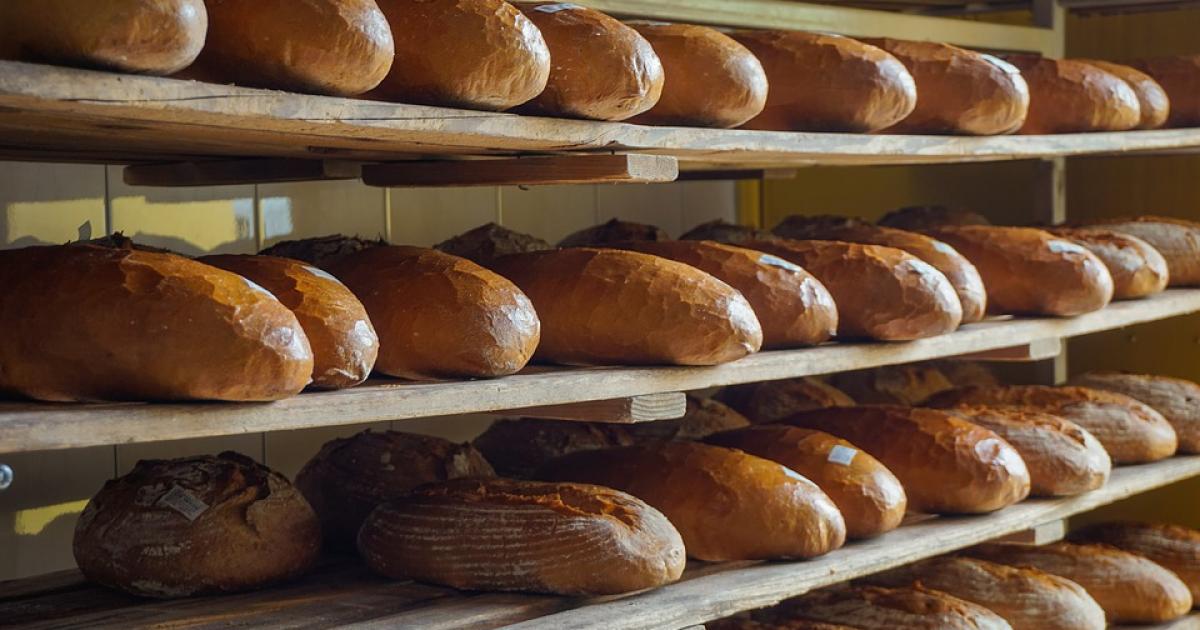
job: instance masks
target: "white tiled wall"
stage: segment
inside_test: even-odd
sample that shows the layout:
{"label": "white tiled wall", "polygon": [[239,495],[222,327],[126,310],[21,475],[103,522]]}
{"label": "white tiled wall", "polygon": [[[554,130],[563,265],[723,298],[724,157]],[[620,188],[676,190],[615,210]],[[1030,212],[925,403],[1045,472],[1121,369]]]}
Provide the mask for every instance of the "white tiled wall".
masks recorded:
{"label": "white tiled wall", "polygon": [[[428,246],[486,222],[495,222],[555,242],[574,231],[613,217],[657,224],[675,236],[694,225],[717,218],[734,220],[735,185],[725,182],[694,182],[653,186],[484,187],[451,189],[378,189],[354,181],[201,188],[139,188],[123,184],[119,167],[0,162],[0,248],[96,237],[118,229],[140,241],[193,255],[214,252],[251,252],[277,241],[336,233],[389,237],[393,242]],[[326,440],[366,429],[366,425],[1,456],[0,461],[14,467],[16,483],[0,495],[0,580],[37,574],[72,566],[70,542],[76,516],[86,500],[111,476],[128,471],[138,459],[172,457],[234,449],[266,463],[291,477]],[[475,415],[396,422],[397,428],[466,441],[484,428],[489,420]]]}

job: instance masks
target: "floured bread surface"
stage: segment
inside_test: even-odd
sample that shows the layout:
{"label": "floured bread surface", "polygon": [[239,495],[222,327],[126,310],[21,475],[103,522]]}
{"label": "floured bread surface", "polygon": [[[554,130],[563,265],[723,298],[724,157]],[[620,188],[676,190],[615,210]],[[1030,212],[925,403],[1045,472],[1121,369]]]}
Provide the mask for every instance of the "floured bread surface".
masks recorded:
{"label": "floured bread surface", "polygon": [[776,610],[774,615],[764,614],[768,618],[800,618],[823,622],[842,623],[863,630],[1011,630],[1010,624],[990,610],[944,593],[917,588],[890,588],[862,586],[834,588],[818,591],[785,603]]}

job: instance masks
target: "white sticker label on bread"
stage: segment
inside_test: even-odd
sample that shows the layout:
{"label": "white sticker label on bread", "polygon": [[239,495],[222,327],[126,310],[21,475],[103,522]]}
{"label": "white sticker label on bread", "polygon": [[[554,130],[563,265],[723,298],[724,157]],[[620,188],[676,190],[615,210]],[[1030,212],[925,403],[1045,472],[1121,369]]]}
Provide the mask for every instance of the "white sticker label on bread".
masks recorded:
{"label": "white sticker label on bread", "polygon": [[171,489],[158,500],[157,504],[174,510],[192,522],[208,509],[208,505],[194,494],[178,485],[173,485]]}
{"label": "white sticker label on bread", "polygon": [[828,456],[827,461],[845,466],[849,466],[859,451],[855,449],[839,445],[834,445],[830,451]]}
{"label": "white sticker label on bread", "polygon": [[762,254],[759,258],[758,263],[778,267],[794,272],[803,270],[799,266],[778,257],[768,254]]}
{"label": "white sticker label on bread", "polygon": [[553,14],[564,10],[577,9],[582,7],[579,5],[568,3],[557,3],[553,4],[541,5],[533,8],[534,10],[540,12]]}

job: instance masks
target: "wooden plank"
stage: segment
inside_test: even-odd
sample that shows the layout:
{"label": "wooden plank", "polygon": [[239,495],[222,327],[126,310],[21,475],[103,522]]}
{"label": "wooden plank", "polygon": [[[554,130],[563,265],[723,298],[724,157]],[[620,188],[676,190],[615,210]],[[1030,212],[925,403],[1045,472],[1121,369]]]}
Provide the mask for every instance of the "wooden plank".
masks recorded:
{"label": "wooden plank", "polygon": [[212,160],[189,162],[154,163],[127,166],[123,170],[124,184],[139,186],[161,186],[168,187],[279,183],[322,180],[339,180],[358,179],[361,174],[361,163],[335,160],[270,159],[243,159],[239,160]]}
{"label": "wooden plank", "polygon": [[470,160],[415,161],[365,165],[362,170],[362,180],[368,185],[386,187],[540,185],[618,183],[661,183],[674,181],[679,175],[678,161],[673,157],[635,154],[581,154],[558,156],[540,156]]}
{"label": "wooden plank", "polygon": [[1110,626],[1110,630],[1200,630],[1200,613],[1194,613],[1187,616],[1167,623],[1152,625],[1118,625]]}
{"label": "wooden plank", "polygon": [[348,390],[308,393],[273,403],[66,404],[0,403],[0,453],[46,450],[260,432],[471,413],[483,413],[527,407],[575,403],[838,372],[994,350],[1046,338],[1075,336],[1200,311],[1200,290],[1174,289],[1144,300],[1115,303],[1100,311],[1071,318],[1008,319],[971,324],[947,335],[905,343],[832,343],[813,348],[759,353],[731,363],[712,367],[647,367],[555,368],[536,366],[514,376],[489,380],[425,383],[379,380]]}
{"label": "wooden plank", "polygon": [[1066,536],[1067,526],[1066,519],[1058,519],[1039,524],[1033,527],[1006,535],[998,538],[997,541],[1033,545],[1043,545],[1062,540]]}
{"label": "wooden plank", "polygon": [[686,413],[686,396],[682,393],[672,392],[558,405],[551,405],[522,408],[504,411],[502,415],[547,419],[628,424],[680,418]]}
{"label": "wooden plank", "polygon": [[1063,345],[1059,337],[1036,339],[1024,344],[980,352],[970,353],[949,358],[955,360],[989,361],[996,362],[1021,362],[1038,361],[1057,357],[1062,353]]}

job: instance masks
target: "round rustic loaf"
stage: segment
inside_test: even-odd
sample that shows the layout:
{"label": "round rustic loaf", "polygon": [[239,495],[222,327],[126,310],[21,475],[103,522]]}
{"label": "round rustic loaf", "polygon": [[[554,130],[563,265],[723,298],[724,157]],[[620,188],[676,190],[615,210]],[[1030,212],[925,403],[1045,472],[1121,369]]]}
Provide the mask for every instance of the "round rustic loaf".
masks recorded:
{"label": "round rustic loaf", "polygon": [[300,576],[316,562],[320,547],[320,525],[311,507],[286,478],[244,456],[229,451],[216,456],[203,456],[166,460],[140,460],[128,474],[109,481],[89,502],[77,522],[73,544],[75,559],[85,577],[100,584],[144,596],[166,598],[249,590]]}
{"label": "round rustic loaf", "polygon": [[498,420],[473,440],[473,446],[479,449],[500,475],[508,477],[529,478],[543,465],[559,457],[580,451],[632,445],[634,441],[626,427],[618,424],[521,418]]}
{"label": "round rustic loaf", "polygon": [[794,618],[846,624],[861,630],[1011,630],[1011,626],[1001,617],[981,606],[963,600],[948,594],[922,588],[890,588],[871,586],[845,586],[820,590],[786,602],[778,608],[761,614],[763,618],[787,621]]}
{"label": "round rustic loaf", "polygon": [[671,239],[665,231],[656,226],[617,219],[613,218],[606,222],[574,232],[563,238],[558,244],[559,248],[574,247],[601,247],[616,243],[623,243],[633,241],[667,241]]}
{"label": "round rustic loaf", "polygon": [[830,375],[831,385],[844,392],[859,404],[885,404],[917,406],[935,394],[955,387],[938,367],[927,364],[887,365],[871,369],[839,373]]}
{"label": "round rustic loaf", "polygon": [[1164,89],[1149,75],[1130,66],[1106,61],[1087,59],[1082,61],[1097,67],[1116,76],[1124,81],[1132,88],[1138,99],[1140,111],[1140,119],[1137,129],[1155,129],[1163,126],[1167,121],[1170,111],[1170,101]]}
{"label": "round rustic loaf", "polygon": [[1102,544],[1112,546],[1147,558],[1173,572],[1188,586],[1194,602],[1200,601],[1200,531],[1182,525],[1129,522],[1108,522],[1095,524],[1072,532],[1069,537],[1073,542]]}
{"label": "round rustic loaf", "polygon": [[1114,299],[1135,299],[1162,292],[1169,282],[1169,267],[1164,256],[1148,243],[1134,236],[1102,228],[1073,228],[1055,227],[1046,230],[1055,235],[1070,240],[1088,249],[1103,262],[1113,279],[1114,287]]}
{"label": "round rustic loaf", "polygon": [[964,208],[933,205],[926,206],[910,206],[897,209],[886,214],[877,221],[878,225],[906,230],[917,231],[948,225],[991,225],[990,221],[982,215]]}
{"label": "round rustic loaf", "polygon": [[1024,124],[1018,132],[1024,134],[1049,134],[1129,130],[1138,126],[1141,120],[1141,113],[1137,95],[1130,85],[1117,76],[1086,62],[1072,59],[1054,59],[1031,55],[1010,55],[1005,58],[1019,69],[1030,90],[1030,107]]}
{"label": "round rustic loaf", "polygon": [[1166,125],[1170,127],[1191,127],[1200,125],[1200,54],[1147,59],[1131,62],[1132,66],[1149,75],[1164,89],[1169,99],[1170,112]]}
{"label": "round rustic loaf", "polygon": [[1200,384],[1184,379],[1154,375],[1095,371],[1075,376],[1069,382],[1073,385],[1125,395],[1147,405],[1162,415],[1175,431],[1178,441],[1178,451],[1185,453],[1200,453]]}
{"label": "round rustic loaf", "polygon": [[727,387],[720,392],[719,399],[744,414],[755,424],[761,424],[777,422],[801,411],[837,406],[853,406],[856,402],[845,393],[821,380],[811,377],[796,378],[743,384]]}
{"label": "round rustic loaf", "polygon": [[510,254],[554,249],[550,244],[539,238],[503,227],[494,223],[488,223],[437,244],[434,248],[445,253],[464,258],[485,266],[496,258]]}

